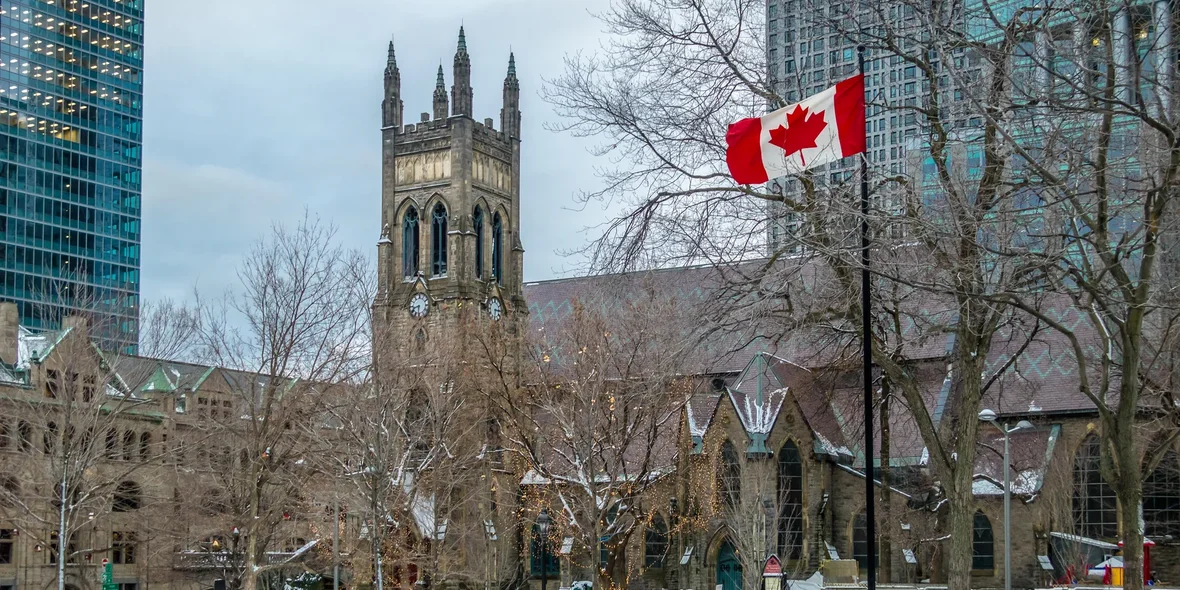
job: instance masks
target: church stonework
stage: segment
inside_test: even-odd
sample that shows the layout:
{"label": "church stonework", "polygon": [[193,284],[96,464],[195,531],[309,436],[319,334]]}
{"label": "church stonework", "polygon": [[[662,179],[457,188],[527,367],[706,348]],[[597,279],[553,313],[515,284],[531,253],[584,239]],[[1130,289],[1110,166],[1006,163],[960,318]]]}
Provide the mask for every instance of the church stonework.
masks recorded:
{"label": "church stonework", "polygon": [[[777,357],[791,353],[756,344],[701,362],[686,373],[701,382],[666,435],[680,442],[664,481],[677,501],[653,507],[669,522],[715,499],[699,482],[716,480],[726,444],[737,450],[733,464],[739,491],[731,508],[648,544],[646,528],[627,540],[621,559],[631,573],[626,586],[635,590],[720,588],[730,590],[757,585],[763,559],[772,552],[780,558],[788,578],[802,579],[822,570],[834,581],[858,576],[872,546],[864,527],[866,461],[856,448],[864,430],[855,418],[860,398],[857,372],[821,365],[803,367]],[[567,317],[582,296],[592,296],[609,280],[611,293],[639,292],[649,274],[681,304],[682,314],[712,297],[713,269],[688,267],[604,277],[580,277],[524,284],[520,223],[520,100],[514,60],[510,54],[499,124],[474,119],[470,54],[461,28],[449,91],[440,65],[430,105],[417,123],[406,123],[400,73],[390,44],[382,106],[382,191],[377,294],[373,304],[375,340],[409,348],[441,340],[467,347],[473,327],[501,322],[519,364],[521,340]],[[1086,441],[1096,442],[1097,414],[1069,379],[1069,369],[1047,354],[1044,368],[1031,353],[1029,364],[1006,385],[1005,398],[988,399],[1006,420],[1030,419],[1036,427],[1013,434],[1011,463],[1015,479],[1011,532],[1013,580],[1017,587],[1044,587],[1084,562],[1093,566],[1118,542],[1114,497],[1097,476],[1098,455],[1089,456]],[[466,505],[451,512],[451,537],[466,539],[439,549],[436,573],[454,574],[450,586],[540,590],[541,561],[526,533],[532,525],[522,490],[540,484],[506,461],[484,457],[480,444],[499,451],[490,428],[486,439],[463,441],[484,463],[471,471],[480,481],[464,482]],[[891,450],[886,484],[877,484],[880,581],[894,583],[944,583],[947,565],[947,509],[928,465],[927,450],[907,409],[894,404],[888,414]],[[978,511],[973,524],[972,587],[997,587],[1004,582],[1000,440],[995,429],[979,425],[981,446],[973,487]],[[1164,581],[1180,580],[1180,449],[1177,444],[1153,494],[1149,536],[1154,536],[1153,565]],[[957,418],[946,357],[936,354],[911,361],[931,392],[946,392],[931,403],[934,414],[975,426],[975,417]],[[560,567],[548,583],[567,588],[598,579],[600,547],[562,548]],[[464,421],[495,423],[494,409],[479,406],[472,396],[466,399]],[[766,389],[753,396],[750,383]]]}
{"label": "church stonework", "polygon": [[378,245],[378,291],[374,304],[375,320],[390,342],[403,346],[444,335],[453,336],[460,320],[478,312],[491,321],[503,321],[509,333],[517,333],[519,321],[527,314],[522,287],[523,249],[520,238],[520,135],[519,86],[512,54],[503,86],[503,106],[498,129],[490,117],[478,122],[472,115],[471,61],[461,27],[454,62],[450,103],[440,65],[433,97],[433,113],[423,113],[420,122],[405,124],[400,75],[392,42],[389,49],[382,106],[382,166],[381,235]]}

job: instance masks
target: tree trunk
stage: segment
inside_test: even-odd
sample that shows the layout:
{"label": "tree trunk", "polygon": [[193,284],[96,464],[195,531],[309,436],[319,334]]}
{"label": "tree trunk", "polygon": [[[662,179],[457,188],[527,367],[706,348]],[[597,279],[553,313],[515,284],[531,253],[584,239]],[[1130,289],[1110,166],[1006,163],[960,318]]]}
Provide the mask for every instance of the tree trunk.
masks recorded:
{"label": "tree trunk", "polygon": [[72,501],[72,496],[69,492],[68,478],[63,464],[63,469],[59,494],[59,515],[57,531],[57,584],[58,590],[65,590],[65,567],[68,557],[66,551],[68,546],[67,535],[66,511],[67,502]]}
{"label": "tree trunk", "polygon": [[[947,580],[948,590],[969,590],[971,581],[972,539],[974,519],[973,499],[969,478],[964,487],[958,480],[950,489],[949,500],[950,542],[949,558],[947,562]],[[964,470],[959,470],[970,474],[970,469]]]}
{"label": "tree trunk", "polygon": [[[1124,586],[1125,590],[1142,590],[1144,586],[1143,565],[1143,549],[1144,537],[1141,523],[1142,481],[1139,470],[1139,458],[1129,430],[1127,436],[1118,436],[1116,447],[1118,469],[1120,477],[1114,488],[1117,492],[1120,517],[1121,536],[1123,542]],[[1124,475],[1124,470],[1133,472]]]}
{"label": "tree trunk", "polygon": [[878,583],[890,583],[892,570],[892,553],[890,537],[891,514],[890,473],[890,452],[889,398],[890,393],[887,379],[882,379],[881,402],[879,408],[880,427],[881,431],[880,452],[880,479],[881,483],[878,519],[879,544]]}

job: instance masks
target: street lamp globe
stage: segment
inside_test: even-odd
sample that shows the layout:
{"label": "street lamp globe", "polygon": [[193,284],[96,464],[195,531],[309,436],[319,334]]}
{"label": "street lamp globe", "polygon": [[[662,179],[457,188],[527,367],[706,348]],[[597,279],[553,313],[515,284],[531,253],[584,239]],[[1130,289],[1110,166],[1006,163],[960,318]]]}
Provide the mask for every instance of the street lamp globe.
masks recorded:
{"label": "street lamp globe", "polygon": [[537,518],[537,524],[539,531],[542,536],[547,535],[551,520],[547,509],[542,509]]}
{"label": "street lamp globe", "polygon": [[979,412],[978,417],[981,421],[990,422],[995,422],[997,415],[993,410],[989,409],[984,409]]}

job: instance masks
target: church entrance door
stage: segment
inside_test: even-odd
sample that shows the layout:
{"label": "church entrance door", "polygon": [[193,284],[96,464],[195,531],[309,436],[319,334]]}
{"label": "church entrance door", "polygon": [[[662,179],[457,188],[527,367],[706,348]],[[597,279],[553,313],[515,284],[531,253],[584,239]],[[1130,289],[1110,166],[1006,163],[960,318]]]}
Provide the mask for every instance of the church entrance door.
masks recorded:
{"label": "church entrance door", "polygon": [[742,590],[742,567],[732,543],[727,539],[721,546],[718,553],[716,584],[723,590]]}

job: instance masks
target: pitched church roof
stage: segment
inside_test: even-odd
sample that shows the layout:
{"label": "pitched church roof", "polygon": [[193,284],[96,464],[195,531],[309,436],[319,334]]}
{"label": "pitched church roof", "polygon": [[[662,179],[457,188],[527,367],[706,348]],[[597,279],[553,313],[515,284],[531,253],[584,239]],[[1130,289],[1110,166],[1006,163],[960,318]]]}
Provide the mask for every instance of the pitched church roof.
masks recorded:
{"label": "pitched church roof", "polygon": [[[794,404],[815,436],[815,451],[863,469],[863,398],[858,360],[850,366],[848,351],[816,353],[812,348],[832,345],[804,335],[774,335],[755,318],[741,318],[741,306],[724,304],[733,297],[724,286],[749,268],[699,266],[525,283],[531,330],[551,329],[571,315],[575,302],[597,305],[606,311],[650,289],[676,301],[685,317],[668,320],[685,322],[685,329],[698,330],[702,337],[684,371],[701,377],[724,376],[724,388],[703,387],[691,396],[684,411],[689,434],[698,445],[708,430],[721,403],[731,403],[751,443],[750,451],[758,450],[786,405]],[[1094,411],[1093,403],[1078,391],[1076,365],[1067,341],[1056,332],[1019,317],[996,334],[986,369],[997,377],[985,396],[984,405],[1002,415],[1054,415]],[[954,410],[954,376],[947,359],[954,347],[954,336],[931,328],[954,323],[953,309],[926,296],[908,301],[906,332],[927,334],[906,350],[919,377],[924,404],[936,423],[949,418]],[[900,395],[892,396],[889,417],[892,466],[925,464],[927,453],[912,412]],[[1024,489],[1038,490],[1060,427],[1049,425],[1016,435],[1028,457],[1017,458]],[[1002,476],[999,464],[986,450],[995,444],[991,433],[981,433],[977,481],[978,493],[987,495],[991,480]],[[1085,321],[1066,301],[1049,307],[1064,324],[1075,328],[1085,337]],[[878,446],[881,438],[879,423],[873,425]]]}

